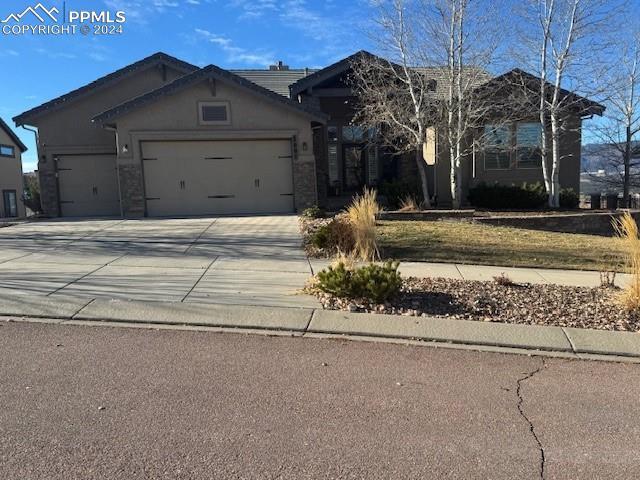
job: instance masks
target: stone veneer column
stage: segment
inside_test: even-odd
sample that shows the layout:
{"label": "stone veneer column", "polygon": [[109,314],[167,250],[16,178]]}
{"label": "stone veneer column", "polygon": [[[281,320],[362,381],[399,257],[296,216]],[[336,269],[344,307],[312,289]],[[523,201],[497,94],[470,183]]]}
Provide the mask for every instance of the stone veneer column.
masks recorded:
{"label": "stone veneer column", "polygon": [[293,173],[295,208],[298,212],[317,204],[317,189],[316,172],[315,157],[312,155],[299,155],[297,159],[294,159],[293,166]]}
{"label": "stone veneer column", "polygon": [[127,218],[136,218],[143,217],[145,213],[145,207],[144,190],[142,173],[142,169],[140,165],[132,164],[120,164],[118,168],[123,215]]}
{"label": "stone veneer column", "polygon": [[40,185],[41,204],[44,215],[51,217],[56,217],[60,215],[59,207],[58,186],[57,178],[55,168],[55,164],[51,156],[47,155],[47,159],[45,162],[39,161],[38,165],[39,187]]}

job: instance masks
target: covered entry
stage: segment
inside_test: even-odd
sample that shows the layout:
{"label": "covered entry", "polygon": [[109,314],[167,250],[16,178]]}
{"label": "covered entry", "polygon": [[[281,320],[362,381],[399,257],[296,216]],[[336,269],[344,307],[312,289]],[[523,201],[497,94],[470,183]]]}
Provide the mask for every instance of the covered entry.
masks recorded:
{"label": "covered entry", "polygon": [[156,141],[141,142],[147,216],[156,216],[265,213],[288,213],[294,211],[291,139],[272,140]]}

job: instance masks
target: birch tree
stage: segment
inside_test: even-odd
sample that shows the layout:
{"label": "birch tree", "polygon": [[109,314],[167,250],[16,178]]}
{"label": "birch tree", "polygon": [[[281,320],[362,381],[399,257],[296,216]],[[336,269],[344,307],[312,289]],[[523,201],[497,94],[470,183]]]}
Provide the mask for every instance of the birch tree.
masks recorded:
{"label": "birch tree", "polygon": [[362,100],[358,114],[358,121],[366,125],[379,125],[388,144],[414,150],[425,198],[429,195],[427,178],[422,151],[426,148],[427,134],[442,140],[439,150],[446,152],[450,162],[450,189],[454,208],[459,207],[462,200],[462,165],[464,158],[470,154],[472,146],[468,139],[488,110],[490,105],[473,94],[475,89],[489,78],[487,71],[496,48],[496,36],[492,36],[496,22],[486,22],[497,2],[465,0],[394,0],[377,2],[379,16],[376,20],[375,39],[377,50],[384,59],[371,56],[359,59],[353,66],[356,90]]}
{"label": "birch tree", "polygon": [[528,6],[526,27],[528,30],[524,36],[529,38],[529,46],[539,61],[534,62],[536,72],[540,80],[537,94],[538,98],[538,115],[541,128],[541,144],[542,166],[545,187],[548,195],[548,205],[553,208],[559,207],[560,190],[559,175],[562,158],[561,151],[561,140],[563,132],[572,127],[566,121],[568,114],[580,108],[581,98],[563,90],[563,84],[570,83],[571,90],[587,95],[598,95],[592,81],[602,74],[603,57],[610,45],[603,33],[605,24],[612,14],[612,9],[608,7],[604,0],[533,0]]}
{"label": "birch tree", "polygon": [[394,0],[390,5],[379,4],[379,14],[376,23],[382,35],[379,45],[387,55],[382,57],[366,54],[357,58],[352,65],[354,87],[357,97],[361,99],[356,117],[358,123],[377,131],[377,141],[399,153],[412,153],[415,157],[425,206],[430,207],[431,197],[423,153],[426,149],[427,129],[435,122],[435,101],[433,81],[414,67],[419,64],[419,45],[413,23],[407,21],[408,9],[403,0]]}

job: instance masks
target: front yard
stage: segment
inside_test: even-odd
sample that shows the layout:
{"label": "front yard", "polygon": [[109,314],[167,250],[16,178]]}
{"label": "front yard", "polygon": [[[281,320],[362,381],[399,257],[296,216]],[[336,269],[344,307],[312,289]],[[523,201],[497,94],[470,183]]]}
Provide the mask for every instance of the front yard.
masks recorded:
{"label": "front yard", "polygon": [[593,235],[573,234],[528,230],[497,226],[482,225],[466,222],[444,221],[378,221],[378,240],[383,258],[388,258],[403,261],[422,261],[479,264],[521,267],[543,267],[547,268],[622,271],[623,261],[623,251],[621,241],[616,238]]}

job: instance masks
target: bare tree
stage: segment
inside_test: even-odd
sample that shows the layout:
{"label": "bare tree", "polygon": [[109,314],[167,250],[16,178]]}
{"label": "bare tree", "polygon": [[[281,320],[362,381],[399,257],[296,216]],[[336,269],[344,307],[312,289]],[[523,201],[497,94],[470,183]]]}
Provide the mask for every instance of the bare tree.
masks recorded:
{"label": "bare tree", "polygon": [[640,175],[633,160],[640,157],[640,149],[636,145],[636,141],[640,140],[640,31],[629,37],[629,39],[620,50],[620,55],[615,57],[615,67],[610,70],[611,74],[603,78],[609,93],[605,102],[607,106],[607,113],[602,122],[593,128],[594,135],[604,144],[600,151],[601,167],[605,170],[607,182],[612,186],[622,187],[623,193],[623,206],[629,207],[629,194],[633,175],[637,185],[640,181]]}
{"label": "bare tree", "polygon": [[359,108],[358,121],[363,124],[379,128],[387,144],[406,150],[414,150],[422,184],[423,194],[428,201],[428,184],[422,151],[427,149],[427,136],[444,140],[439,149],[447,149],[450,163],[450,181],[453,206],[459,207],[462,194],[461,172],[463,159],[471,153],[472,143],[467,139],[478,126],[490,107],[485,97],[474,95],[475,89],[489,78],[486,70],[496,49],[496,36],[491,36],[488,19],[491,2],[472,2],[468,0],[393,0],[378,2],[379,16],[376,21],[375,38],[379,53],[386,59],[370,56],[361,57],[353,66],[355,85],[359,98],[363,99]]}
{"label": "bare tree", "polygon": [[402,153],[414,152],[425,205],[430,206],[430,194],[423,153],[426,149],[427,130],[434,122],[435,108],[432,79],[414,68],[419,59],[416,33],[411,22],[407,21],[407,10],[403,0],[394,0],[391,5],[379,4],[380,13],[377,24],[384,37],[380,39],[381,45],[388,54],[384,58],[371,55],[362,55],[353,62],[353,84],[357,95],[361,100],[357,116],[357,122],[377,131],[377,141]]}
{"label": "bare tree", "polygon": [[561,160],[561,140],[563,132],[573,127],[566,121],[570,113],[583,107],[581,97],[563,90],[563,83],[571,83],[571,89],[586,95],[598,95],[593,80],[602,74],[603,55],[611,45],[603,34],[605,25],[613,11],[604,0],[531,0],[524,16],[525,24],[524,44],[538,59],[533,66],[539,78],[538,97],[538,115],[541,126],[541,149],[543,177],[550,207],[559,208],[560,189],[559,176]]}

